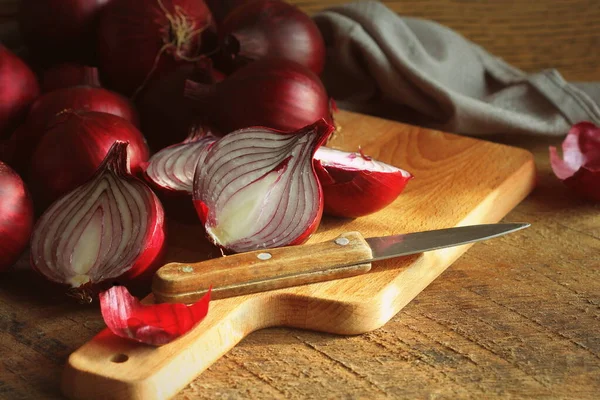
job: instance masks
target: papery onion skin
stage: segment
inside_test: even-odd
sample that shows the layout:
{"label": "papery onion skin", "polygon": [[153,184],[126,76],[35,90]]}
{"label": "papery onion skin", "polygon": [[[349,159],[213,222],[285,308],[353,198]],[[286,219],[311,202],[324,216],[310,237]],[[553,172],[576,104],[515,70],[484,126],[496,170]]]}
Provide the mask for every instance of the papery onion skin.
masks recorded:
{"label": "papery onion skin", "polygon": [[208,151],[203,154],[198,163],[194,181],[194,205],[211,242],[227,251],[238,252],[300,244],[306,241],[318,227],[322,216],[323,206],[322,190],[314,171],[312,157],[316,149],[325,141],[335,128],[323,119],[292,133],[277,131],[262,127],[247,128],[230,133],[214,143]]}
{"label": "papery onion skin", "polygon": [[592,123],[587,121],[573,125],[562,144],[563,158],[561,159],[556,148],[552,146],[549,150],[551,166],[555,175],[567,186],[574,190],[579,195],[593,201],[600,201],[600,128]]}
{"label": "papery onion skin", "polygon": [[18,125],[22,123],[32,102],[39,96],[39,87],[36,76],[24,61],[10,51],[0,43],[0,139],[7,138]]}
{"label": "papery onion skin", "polygon": [[198,119],[209,124],[225,134],[240,129],[256,126],[261,126],[277,130],[290,132],[298,130],[321,119],[325,119],[329,123],[333,123],[327,93],[319,78],[310,70],[296,62],[279,58],[267,58],[251,63],[240,69],[223,81],[212,86],[188,81],[186,85],[186,96],[195,99]]}
{"label": "papery onion skin", "polygon": [[33,207],[30,195],[23,181],[19,175],[7,165],[0,161],[0,272],[7,269],[14,264],[28,245],[33,225]]}
{"label": "papery onion skin", "polygon": [[229,65],[232,69],[236,69],[245,64],[267,57],[280,57],[294,61],[308,68],[318,75],[323,71],[325,60],[325,45],[319,29],[315,23],[310,17],[295,6],[284,1],[276,0],[257,0],[238,6],[227,15],[219,32],[221,44],[226,55],[230,60]]}
{"label": "papery onion skin", "polygon": [[182,65],[167,73],[163,78],[150,82],[147,87],[135,101],[141,116],[142,130],[152,151],[157,151],[168,146],[179,143],[185,139],[195,124],[194,102],[184,96],[185,83],[188,79],[209,84],[215,83],[224,79],[224,75],[213,68],[209,62],[204,61],[199,63],[189,63]]}
{"label": "papery onion skin", "polygon": [[149,157],[149,150],[141,133],[133,124],[122,118],[108,113],[92,112],[80,112],[70,111],[62,114],[55,119],[49,129],[45,132],[32,156],[30,175],[34,197],[41,204],[52,201],[88,180],[102,163],[113,143],[118,140],[129,142],[128,150],[130,157],[130,165],[133,173],[140,173]]}
{"label": "papery onion skin", "polygon": [[150,80],[157,79],[180,63],[193,62],[202,54],[212,50],[216,44],[216,35],[211,13],[203,0],[113,0],[102,14],[98,34],[98,46],[100,69],[103,73],[102,78],[107,86],[128,96],[135,95],[142,91]]}
{"label": "papery onion skin", "polygon": [[[404,190],[409,181],[413,178],[412,174],[399,168],[391,166],[381,162],[373,160],[362,153],[351,153],[322,147],[317,150],[314,158],[315,170],[322,186],[324,199],[324,214],[348,218],[355,218],[374,213],[390,205]],[[374,162],[382,166],[386,170],[369,170]],[[353,163],[353,159],[360,159],[358,164]]]}
{"label": "papery onion skin", "polygon": [[51,92],[55,90],[77,86],[82,86],[101,87],[98,71],[96,67],[81,64],[71,63],[65,63],[53,66],[43,71],[41,82],[42,92],[45,93]]}
{"label": "papery onion skin", "polygon": [[171,342],[190,331],[195,326],[204,319],[209,310],[211,290],[195,303],[190,306],[180,303],[143,304],[129,293],[124,286],[116,286],[100,294],[101,313],[106,324],[112,333],[120,337],[149,345],[160,346]]}
{"label": "papery onion skin", "polygon": [[[70,286],[83,302],[91,302],[97,292],[114,283],[127,284],[141,280],[148,281],[160,264],[166,248],[166,232],[163,207],[157,197],[145,183],[132,175],[129,170],[128,143],[117,141],[111,147],[106,157],[91,179],[60,198],[45,211],[35,225],[31,241],[31,266],[50,281]],[[78,246],[97,245],[98,249],[92,265],[85,271],[76,271],[81,265],[70,264],[79,261],[90,261],[86,258],[76,257]],[[92,242],[85,235],[95,216],[102,218],[100,238],[94,238],[99,242]],[[122,210],[124,201],[128,209]],[[88,252],[87,257],[95,255]]]}
{"label": "papery onion skin", "polygon": [[112,0],[21,0],[19,11],[19,26],[24,41],[31,53],[40,64],[47,65],[67,61],[73,61],[94,64],[96,59],[95,48],[95,34],[97,27],[98,17],[103,8]]}
{"label": "papery onion skin", "polygon": [[86,111],[94,111],[112,114],[123,118],[129,121],[135,126],[139,126],[137,111],[129,100],[118,94],[101,88],[81,86],[59,89],[41,96],[33,103],[25,122],[19,129],[14,132],[10,139],[13,143],[15,155],[10,163],[19,173],[27,174],[32,155],[42,137],[58,114],[67,110]]}

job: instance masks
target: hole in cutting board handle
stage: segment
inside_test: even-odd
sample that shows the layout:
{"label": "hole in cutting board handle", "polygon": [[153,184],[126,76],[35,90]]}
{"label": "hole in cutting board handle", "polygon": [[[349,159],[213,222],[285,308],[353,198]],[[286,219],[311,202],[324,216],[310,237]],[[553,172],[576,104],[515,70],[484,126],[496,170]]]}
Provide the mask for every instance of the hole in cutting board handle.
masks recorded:
{"label": "hole in cutting board handle", "polygon": [[121,352],[121,354],[117,354],[112,357],[111,360],[112,362],[117,363],[123,363],[129,360],[129,358],[126,354],[122,354]]}

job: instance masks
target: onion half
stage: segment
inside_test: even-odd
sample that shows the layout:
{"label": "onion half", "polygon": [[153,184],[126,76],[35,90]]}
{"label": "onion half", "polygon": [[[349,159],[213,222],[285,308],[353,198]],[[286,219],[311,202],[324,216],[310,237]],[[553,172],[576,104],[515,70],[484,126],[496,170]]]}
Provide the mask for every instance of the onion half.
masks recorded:
{"label": "onion half", "polygon": [[393,202],[403,191],[408,182],[412,179],[413,175],[404,170],[373,159],[365,155],[362,151],[358,153],[351,153],[324,147],[320,147],[314,155],[315,169],[323,189],[324,203],[324,212],[330,215],[353,218],[359,217],[379,211]]}
{"label": "onion half", "polygon": [[216,46],[216,35],[210,11],[203,0],[114,0],[106,8],[101,16],[98,37],[99,64],[103,79],[108,86],[126,95],[134,95],[141,91],[150,80],[160,77],[180,63],[196,61],[199,56]]}
{"label": "onion half", "polygon": [[33,225],[33,205],[28,191],[23,181],[17,173],[4,163],[0,161],[0,271],[4,270],[14,264],[28,245]]}
{"label": "onion half", "polygon": [[562,148],[563,158],[561,159],[556,148],[550,146],[550,160],[552,169],[555,175],[566,185],[572,189],[581,196],[594,201],[600,201],[600,127],[597,126],[590,122],[582,122],[575,125],[571,128],[562,144]]}
{"label": "onion half", "polygon": [[334,127],[325,121],[321,120],[293,133],[276,131],[259,127],[243,129],[228,134],[215,143],[199,160],[194,180],[193,198],[196,209],[210,240],[216,245],[229,251],[240,252],[298,244],[306,241],[319,225],[322,214],[323,201],[321,189],[313,168],[312,158],[315,151],[333,131]]}
{"label": "onion half", "polygon": [[117,282],[125,284],[132,279],[147,276],[155,270],[165,247],[164,211],[159,200],[146,184],[131,175],[126,142],[115,142],[103,162],[91,179],[53,203],[39,219],[34,229],[31,242],[31,266],[51,281],[70,286],[80,299],[89,302],[94,294],[106,284]]}
{"label": "onion half", "polygon": [[102,163],[114,142],[118,140],[129,142],[128,151],[131,162],[131,170],[135,173],[140,173],[149,157],[149,151],[144,138],[139,130],[127,120],[111,114],[98,112],[83,112],[67,111],[57,117],[41,139],[33,154],[30,172],[31,187],[36,200],[49,202],[87,181]]}
{"label": "onion half", "polygon": [[199,119],[226,134],[238,129],[260,126],[282,131],[295,131],[324,118],[329,123],[333,122],[327,93],[320,79],[310,70],[296,62],[280,58],[267,58],[251,63],[240,69],[221,82],[214,85],[208,85],[191,81],[186,84],[186,96],[195,100]]}

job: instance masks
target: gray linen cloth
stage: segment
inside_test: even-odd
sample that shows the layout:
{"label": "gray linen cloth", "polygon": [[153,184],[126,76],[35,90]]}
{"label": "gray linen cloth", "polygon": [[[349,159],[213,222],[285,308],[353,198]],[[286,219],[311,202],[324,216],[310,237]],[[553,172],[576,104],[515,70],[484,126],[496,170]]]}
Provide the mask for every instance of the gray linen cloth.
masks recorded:
{"label": "gray linen cloth", "polygon": [[532,74],[527,74],[503,61],[451,30],[432,21],[401,17],[381,3],[373,1],[364,1],[329,9],[315,15],[314,19],[323,34],[327,48],[327,62],[322,78],[329,92],[340,108],[398,120],[467,135],[478,135],[503,133],[565,135],[572,124],[585,120],[600,124],[600,84],[571,84],[565,81],[557,71],[552,69]]}

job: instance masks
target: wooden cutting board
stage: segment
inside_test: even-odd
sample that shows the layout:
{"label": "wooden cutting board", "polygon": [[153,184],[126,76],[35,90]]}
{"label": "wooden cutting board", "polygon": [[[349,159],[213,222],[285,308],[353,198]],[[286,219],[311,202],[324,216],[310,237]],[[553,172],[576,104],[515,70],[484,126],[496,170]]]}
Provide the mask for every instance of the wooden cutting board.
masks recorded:
{"label": "wooden cutting board", "polygon": [[[273,326],[286,326],[347,335],[361,334],[381,327],[471,246],[465,245],[398,259],[376,262],[368,274],[339,280],[220,300],[211,302],[208,316],[194,330],[170,344],[157,348],[130,342],[104,330],[70,356],[63,375],[62,390],[71,399],[165,399],[174,395],[250,333],[256,330]],[[337,116],[341,129],[328,145],[344,150],[355,151],[360,147],[370,156],[410,171],[414,177],[403,194],[391,205],[380,212],[354,220],[325,218],[310,243],[331,239],[346,231],[360,231],[365,237],[387,235],[465,225],[497,222],[530,193],[535,183],[535,168],[532,155],[525,150],[484,141],[406,125],[390,121],[341,111]],[[177,224],[175,238],[171,237],[168,261],[198,261],[216,256],[217,252],[204,241],[198,228]]]}

